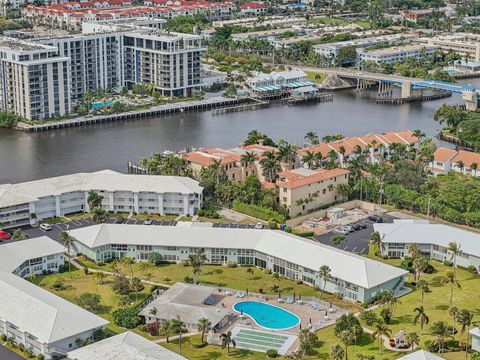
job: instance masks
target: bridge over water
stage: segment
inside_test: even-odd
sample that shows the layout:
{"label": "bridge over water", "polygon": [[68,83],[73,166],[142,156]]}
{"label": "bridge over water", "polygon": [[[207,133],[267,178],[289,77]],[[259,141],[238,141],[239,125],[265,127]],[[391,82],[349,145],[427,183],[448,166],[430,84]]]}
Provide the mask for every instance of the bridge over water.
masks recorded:
{"label": "bridge over water", "polygon": [[427,89],[445,91],[461,95],[465,103],[468,110],[475,111],[478,107],[480,100],[480,88],[471,85],[416,78],[406,77],[394,75],[382,74],[360,71],[355,69],[345,68],[327,68],[303,67],[304,70],[325,73],[331,75],[335,75],[340,78],[353,80],[357,80],[357,89],[361,90],[366,88],[373,82],[378,83],[379,95],[390,93],[390,86],[396,86],[401,88],[401,99],[408,99],[412,97],[412,91]]}

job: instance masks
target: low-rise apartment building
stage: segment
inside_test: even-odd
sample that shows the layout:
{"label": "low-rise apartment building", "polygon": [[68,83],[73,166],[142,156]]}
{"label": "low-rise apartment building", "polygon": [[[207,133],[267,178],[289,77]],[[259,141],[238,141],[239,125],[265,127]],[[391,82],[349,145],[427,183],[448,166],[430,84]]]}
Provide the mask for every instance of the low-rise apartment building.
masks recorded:
{"label": "low-rise apartment building", "polygon": [[348,179],[349,171],[344,169],[321,169],[313,170],[301,168],[285,171],[278,173],[279,179],[275,184],[279,191],[279,203],[286,207],[291,218],[313,211],[321,206],[330,204],[344,200],[345,196],[341,189],[341,184],[348,184]]}
{"label": "low-rise apartment building", "polygon": [[386,63],[386,64],[401,63],[408,59],[413,58],[417,60],[421,60],[431,56],[438,50],[438,46],[428,45],[421,45],[414,44],[402,46],[372,50],[364,49],[362,48],[356,49],[357,55],[357,66],[361,69],[364,62],[372,62],[377,64]]}
{"label": "low-rise apartment building", "polygon": [[449,35],[437,36],[430,38],[423,38],[419,39],[420,42],[434,46],[446,51],[454,51],[463,57],[462,58],[477,62],[480,62],[480,35],[471,33],[456,33]]}
{"label": "low-rise apartment building", "polygon": [[94,332],[103,328],[109,322],[23,279],[31,274],[41,274],[45,272],[57,272],[60,266],[64,264],[63,252],[65,248],[47,236],[10,243],[0,246],[0,303],[0,334],[4,334],[9,338],[13,338],[17,344],[22,344],[35,355],[41,354],[47,359],[64,356],[70,351],[78,347],[78,339],[82,340],[91,339]]}
{"label": "low-rise apartment building", "polygon": [[222,265],[232,262],[242,265],[253,265],[276,272],[290,279],[301,280],[308,284],[323,286],[323,281],[319,274],[320,267],[325,264],[331,268],[331,277],[327,282],[325,288],[328,292],[341,294],[346,299],[356,301],[368,301],[381,291],[392,290],[395,294],[403,286],[407,272],[402,269],[391,266],[363,257],[284,232],[271,230],[217,228],[192,225],[191,227],[181,226],[174,227],[101,224],[69,231],[75,239],[75,250],[94,260],[106,261],[117,258],[129,257],[139,261],[147,261],[149,253],[158,252],[164,261],[179,263],[198,250],[204,250],[208,263]]}
{"label": "low-rise apartment building", "polygon": [[29,120],[34,120],[65,115],[71,111],[70,90],[71,83],[70,74],[70,58],[58,55],[57,48],[33,42],[4,38],[0,40],[0,109],[17,114]]}
{"label": "low-rise apartment building", "polygon": [[333,150],[340,164],[344,164],[350,159],[363,154],[367,155],[366,160],[371,163],[377,163],[381,160],[388,160],[393,151],[392,144],[402,144],[406,146],[410,146],[415,147],[419,145],[421,141],[411,130],[404,130],[377,134],[368,134],[358,137],[346,137],[339,140],[307,147],[298,151],[300,157],[304,156],[306,152],[321,153],[323,160],[327,159]]}
{"label": "low-rise apartment building", "polygon": [[[451,226],[440,224],[432,224],[427,221],[419,220],[396,220],[392,223],[374,224],[374,230],[379,232],[382,239],[381,252],[385,255],[395,258],[403,258],[409,256],[408,248],[410,244],[417,244],[423,256],[425,256],[440,261],[453,261],[459,266],[467,267],[472,266],[478,271],[480,271],[480,235],[475,233]],[[455,254],[448,248],[450,242],[455,242],[461,250]]]}
{"label": "low-rise apartment building", "polygon": [[447,148],[439,147],[434,153],[433,161],[429,163],[429,168],[435,175],[442,174],[446,174],[452,170],[458,173],[475,176],[480,176],[480,172],[478,168],[480,165],[480,154],[474,152],[462,150],[456,150]]}
{"label": "low-rise apartment building", "polygon": [[187,215],[193,215],[203,204],[203,188],[199,186],[198,182],[187,177],[121,174],[110,170],[105,170],[92,173],[79,173],[15,184],[8,184],[0,185],[0,221],[5,228],[16,227],[53,217],[59,217],[72,213],[90,211],[88,201],[88,193],[92,190],[97,192],[102,198],[102,206],[105,210],[113,212],[121,212]]}
{"label": "low-rise apartment building", "polygon": [[247,17],[248,16],[261,16],[267,13],[267,8],[263,2],[256,1],[252,1],[250,2],[246,2],[240,5],[239,7],[240,13],[239,11],[239,16]]}

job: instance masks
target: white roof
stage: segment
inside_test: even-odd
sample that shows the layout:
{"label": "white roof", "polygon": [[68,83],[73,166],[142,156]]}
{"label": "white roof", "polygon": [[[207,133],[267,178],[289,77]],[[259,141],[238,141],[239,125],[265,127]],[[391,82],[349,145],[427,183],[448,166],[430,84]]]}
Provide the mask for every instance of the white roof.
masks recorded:
{"label": "white roof", "polygon": [[128,331],[123,333],[103,340],[70,352],[67,359],[76,360],[164,360],[180,360],[185,358],[167,349],[132,332]]}
{"label": "white roof", "polygon": [[62,194],[62,193],[74,191],[88,191],[92,190],[115,191],[149,192],[164,193],[170,192],[186,194],[201,193],[203,189],[196,180],[187,177],[148,175],[142,175],[124,174],[109,170],[103,170],[98,172],[86,173],[77,173],[63,176],[48,178],[27,182],[15,184],[8,184],[0,185],[0,208],[35,201],[42,197]]}
{"label": "white roof", "polygon": [[374,229],[384,236],[383,243],[406,243],[429,244],[437,245],[447,247],[450,242],[456,242],[460,247],[461,251],[467,254],[480,257],[480,234],[468,231],[455,227],[442,224],[432,224],[427,221],[399,220],[394,220],[394,223],[386,223],[374,224]]}
{"label": "white roof", "polygon": [[480,338],[480,328],[478,327],[472,329],[468,332],[473,336],[474,336],[478,338]]}
{"label": "white roof", "polygon": [[218,308],[203,304],[204,300],[208,298],[212,294],[213,288],[199,285],[176,283],[161,295],[147,305],[139,314],[147,317],[151,316],[150,311],[154,306],[158,311],[157,318],[160,319],[170,320],[179,317],[184,322],[188,324],[196,324],[200,319],[205,318],[209,319],[213,326],[217,324],[228,315],[229,311],[225,308]]}
{"label": "white roof", "polygon": [[219,228],[187,227],[138,226],[123,224],[102,224],[73,230],[69,232],[74,238],[88,247],[93,248],[111,243],[135,245],[174,246],[216,248],[251,249],[268,254],[316,271],[323,265],[328,265],[332,270],[333,276],[365,288],[370,288],[406,274],[405,270],[347,252],[284,232],[269,230]]}
{"label": "white roof", "polygon": [[0,271],[0,318],[8,321],[21,329],[36,337],[41,343],[52,343],[59,340],[75,336],[87,331],[105,326],[109,322],[37,286],[13,274]]}
{"label": "white roof", "polygon": [[439,360],[444,359],[427,351],[423,350],[419,350],[415,352],[407,355],[403,357],[399,358],[399,360]]}
{"label": "white roof", "polygon": [[64,247],[55,241],[46,236],[35,238],[0,245],[0,271],[12,272],[21,265],[24,261],[40,257],[56,254],[60,254],[64,252]]}
{"label": "white roof", "polygon": [[50,238],[45,236],[1,245],[0,246],[0,319],[8,321],[35,337],[42,343],[51,343],[69,337],[78,335],[86,331],[104,326],[109,322],[107,321],[11,273],[26,260],[63,253],[64,247]]}
{"label": "white roof", "polygon": [[303,70],[299,69],[294,69],[278,72],[273,72],[269,74],[259,72],[253,77],[247,80],[250,83],[254,84],[259,82],[272,81],[276,82],[278,80],[285,80],[287,81],[292,79],[301,78],[307,77],[307,74]]}

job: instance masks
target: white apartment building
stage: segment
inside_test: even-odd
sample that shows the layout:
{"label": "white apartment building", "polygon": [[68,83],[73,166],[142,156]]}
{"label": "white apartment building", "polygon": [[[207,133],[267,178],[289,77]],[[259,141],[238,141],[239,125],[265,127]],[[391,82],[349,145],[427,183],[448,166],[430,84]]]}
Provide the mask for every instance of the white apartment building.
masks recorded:
{"label": "white apartment building", "polygon": [[[422,255],[440,261],[453,261],[455,257],[456,264],[463,267],[474,266],[476,270],[480,272],[480,235],[475,233],[451,226],[440,224],[432,224],[427,221],[419,220],[396,220],[392,223],[374,224],[374,230],[379,232],[382,238],[382,253],[394,258],[402,258],[409,256],[407,247],[411,244],[418,244]],[[455,241],[461,250],[456,256],[452,251],[448,250],[448,244]]]}
{"label": "white apartment building", "polygon": [[358,48],[363,48],[370,47],[376,45],[387,44],[391,43],[393,44],[402,41],[408,40],[414,38],[414,36],[409,34],[396,34],[392,35],[386,35],[374,37],[362,38],[352,40],[342,41],[324,44],[314,45],[313,48],[316,53],[324,56],[328,58],[336,58],[341,48],[348,46],[354,46]]}
{"label": "white apartment building", "polygon": [[438,46],[426,45],[418,45],[410,45],[372,50],[363,49],[363,48],[356,49],[357,55],[357,66],[361,68],[363,63],[367,61],[379,64],[382,63],[400,63],[409,58],[420,60],[433,55],[438,50]]}
{"label": "white apartment building", "polygon": [[419,39],[420,42],[434,46],[446,51],[452,50],[461,55],[463,59],[466,59],[477,62],[480,62],[480,35],[471,33],[457,33],[449,35],[439,36],[431,38],[423,38]]}
{"label": "white apartment building", "polygon": [[102,224],[69,231],[75,239],[75,250],[91,259],[105,261],[129,256],[137,261],[147,261],[150,252],[160,252],[164,261],[180,263],[199,249],[204,251],[209,263],[223,265],[232,262],[242,265],[253,265],[276,272],[290,279],[302,280],[308,284],[323,286],[323,281],[319,276],[319,268],[323,265],[330,266],[332,278],[326,282],[326,290],[331,293],[340,292],[345,299],[356,301],[368,301],[381,291],[392,290],[395,294],[403,285],[407,271],[391,266],[284,232],[271,230],[216,228],[196,225],[190,227],[182,226],[173,227]]}
{"label": "white apartment building", "polygon": [[5,228],[16,227],[52,217],[59,217],[72,213],[89,211],[88,199],[88,191],[93,190],[103,197],[102,206],[105,210],[112,212],[127,212],[165,214],[192,215],[202,206],[203,200],[202,192],[203,188],[199,186],[198,182],[188,177],[122,174],[111,170],[105,170],[92,173],[79,173],[15,184],[8,184],[0,185],[0,221]]}
{"label": "white apartment building", "polygon": [[58,56],[57,48],[33,42],[29,42],[16,39],[0,38],[0,109],[14,113],[30,120],[35,120],[68,114],[71,110],[70,95],[70,58]]}
{"label": "white apartment building", "polygon": [[21,343],[36,355],[43,354],[47,360],[55,356],[65,356],[67,352],[76,348],[76,339],[89,339],[95,331],[103,328],[109,322],[21,278],[28,277],[30,273],[40,274],[45,271],[56,272],[64,262],[63,253],[64,247],[46,236],[11,243],[0,246],[0,319],[0,333],[13,338],[17,344]]}
{"label": "white apartment building", "polygon": [[474,152],[462,150],[456,150],[447,148],[439,147],[434,153],[433,161],[429,163],[429,168],[435,175],[442,174],[446,174],[451,171],[456,171],[454,172],[478,177],[480,174],[480,154]]}

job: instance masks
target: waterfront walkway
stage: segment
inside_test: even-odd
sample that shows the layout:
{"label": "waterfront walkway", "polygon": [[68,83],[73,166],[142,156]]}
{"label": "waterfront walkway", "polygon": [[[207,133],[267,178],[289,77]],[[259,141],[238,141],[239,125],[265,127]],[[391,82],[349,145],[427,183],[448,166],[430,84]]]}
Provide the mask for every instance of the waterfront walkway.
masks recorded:
{"label": "waterfront walkway", "polygon": [[164,115],[188,111],[202,111],[209,110],[220,107],[236,105],[241,102],[248,99],[231,98],[227,98],[219,96],[197,101],[187,101],[154,106],[146,110],[132,111],[114,114],[102,115],[88,115],[65,120],[53,121],[49,121],[43,124],[35,124],[19,123],[15,126],[18,130],[31,131],[41,131],[80,126],[113,121],[132,119],[142,117]]}

